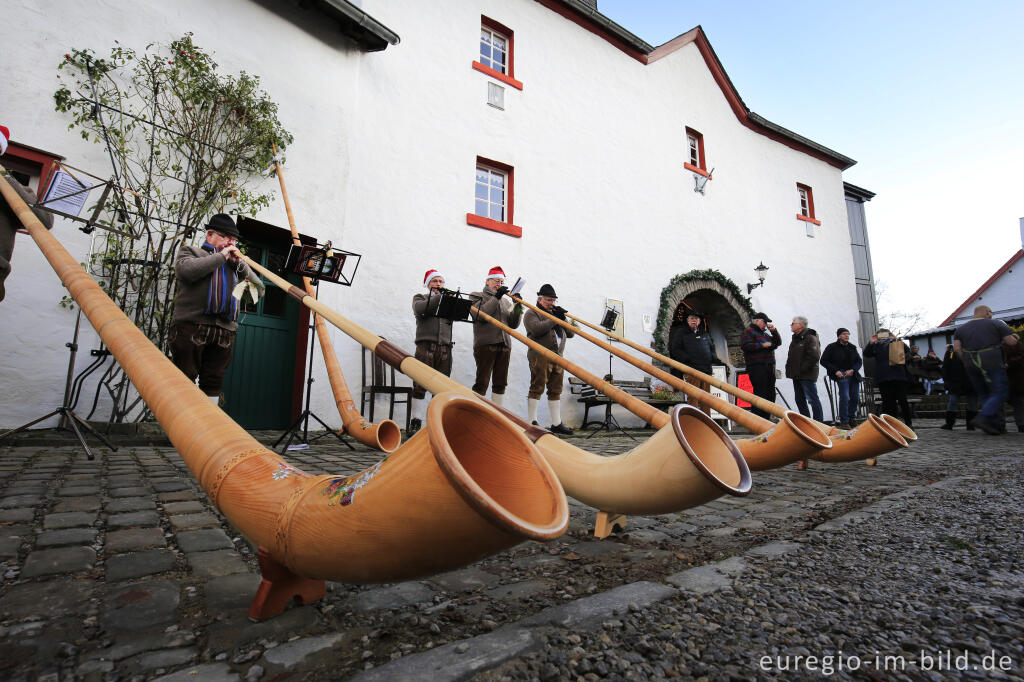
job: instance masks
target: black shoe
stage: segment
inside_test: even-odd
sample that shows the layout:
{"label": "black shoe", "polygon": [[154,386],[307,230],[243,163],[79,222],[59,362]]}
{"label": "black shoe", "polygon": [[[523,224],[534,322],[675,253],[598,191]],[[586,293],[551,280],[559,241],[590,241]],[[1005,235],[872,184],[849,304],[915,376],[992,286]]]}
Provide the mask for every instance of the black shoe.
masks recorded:
{"label": "black shoe", "polygon": [[412,418],[410,424],[409,428],[406,436],[412,436],[421,429],[422,425],[421,419],[417,418]]}
{"label": "black shoe", "polygon": [[557,425],[550,427],[550,431],[558,435],[573,435],[574,431],[562,423]]}
{"label": "black shoe", "polygon": [[535,426],[539,426],[539,423],[535,420],[534,419],[531,423],[531,425]]}
{"label": "black shoe", "polygon": [[983,415],[978,415],[969,423],[973,426],[981,430],[990,435],[999,435],[1002,433],[997,426],[993,424]]}

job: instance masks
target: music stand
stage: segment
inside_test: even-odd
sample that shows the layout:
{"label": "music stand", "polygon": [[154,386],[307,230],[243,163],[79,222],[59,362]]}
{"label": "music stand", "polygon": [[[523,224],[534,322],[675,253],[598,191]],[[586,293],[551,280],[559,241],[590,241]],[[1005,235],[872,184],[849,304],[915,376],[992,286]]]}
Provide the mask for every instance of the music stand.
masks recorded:
{"label": "music stand", "polygon": [[460,291],[442,290],[441,297],[433,316],[441,317],[453,321],[473,322],[470,318],[470,311],[472,307],[472,301],[464,296]]}
{"label": "music stand", "polygon": [[95,460],[94,456],[87,444],[82,432],[79,427],[83,427],[113,451],[118,451],[117,447],[74,412],[71,396],[75,362],[78,349],[78,340],[82,310],[79,306],[72,341],[64,345],[69,348],[70,354],[64,394],[61,406],[42,416],[12,430],[0,434],[0,442],[11,436],[55,415],[61,415],[57,428],[71,430],[75,435],[80,445],[86,453],[88,460]]}
{"label": "music stand", "polygon": [[[319,299],[319,282],[323,280],[350,287],[362,255],[337,249],[329,241],[322,245],[291,245],[285,268],[310,279],[316,289],[316,298]],[[356,450],[342,434],[332,429],[310,409],[311,391],[312,385],[315,380],[312,376],[313,369],[314,349],[317,341],[315,330],[316,312],[313,311],[310,323],[308,364],[306,384],[305,408],[293,424],[274,442],[273,449],[288,437],[279,453],[284,454],[299,434],[301,424],[301,444],[309,445],[328,434],[333,435],[351,450]],[[326,431],[310,441],[308,437],[309,418],[315,419]],[[347,266],[351,266],[347,273]]]}
{"label": "music stand", "polygon": [[[612,433],[617,430],[620,431],[632,440],[636,440],[624,429],[619,424],[612,414],[613,400],[606,404],[604,422],[593,430],[587,438],[592,437],[602,430]],[[602,319],[601,326],[611,333],[614,330],[620,313],[615,307],[606,303],[606,309]],[[609,352],[609,372],[604,379],[609,383],[613,382],[612,367],[613,354]]]}

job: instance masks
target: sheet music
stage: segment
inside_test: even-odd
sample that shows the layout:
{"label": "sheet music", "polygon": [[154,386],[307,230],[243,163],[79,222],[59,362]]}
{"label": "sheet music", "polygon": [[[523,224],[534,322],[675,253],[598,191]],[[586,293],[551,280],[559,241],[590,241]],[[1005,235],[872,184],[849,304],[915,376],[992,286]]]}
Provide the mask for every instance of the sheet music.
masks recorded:
{"label": "sheet music", "polygon": [[48,208],[75,216],[79,215],[89,195],[90,191],[79,192],[87,187],[71,176],[68,172],[61,170],[54,174],[41,203]]}

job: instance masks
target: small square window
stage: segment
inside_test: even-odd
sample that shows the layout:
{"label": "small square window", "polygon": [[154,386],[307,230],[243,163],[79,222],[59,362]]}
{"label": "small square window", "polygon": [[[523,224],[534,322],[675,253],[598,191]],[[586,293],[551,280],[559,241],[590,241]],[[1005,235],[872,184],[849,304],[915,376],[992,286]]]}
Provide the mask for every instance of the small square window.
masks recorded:
{"label": "small square window", "polygon": [[496,83],[488,82],[488,89],[487,104],[498,109],[504,109],[504,95],[505,89]]}

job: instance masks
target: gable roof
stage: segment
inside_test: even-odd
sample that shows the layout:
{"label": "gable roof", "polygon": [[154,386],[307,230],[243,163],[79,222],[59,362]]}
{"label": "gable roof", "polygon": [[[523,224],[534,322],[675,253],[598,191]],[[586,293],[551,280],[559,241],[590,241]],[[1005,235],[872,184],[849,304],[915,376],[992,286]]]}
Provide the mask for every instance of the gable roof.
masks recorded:
{"label": "gable roof", "polygon": [[977,298],[1002,275],[1006,272],[1019,260],[1024,256],[1024,249],[1019,250],[1002,266],[941,323],[940,327],[951,324],[967,307],[973,301]]}
{"label": "gable roof", "polygon": [[598,11],[592,2],[584,0],[535,0],[541,4],[605,40],[634,59],[646,65],[661,59],[689,44],[695,44],[727,101],[740,123],[752,130],[773,140],[826,162],[842,171],[854,165],[856,161],[785,128],[767,120],[749,109],[744,103],[710,44],[700,25],[658,47],[654,47]]}

